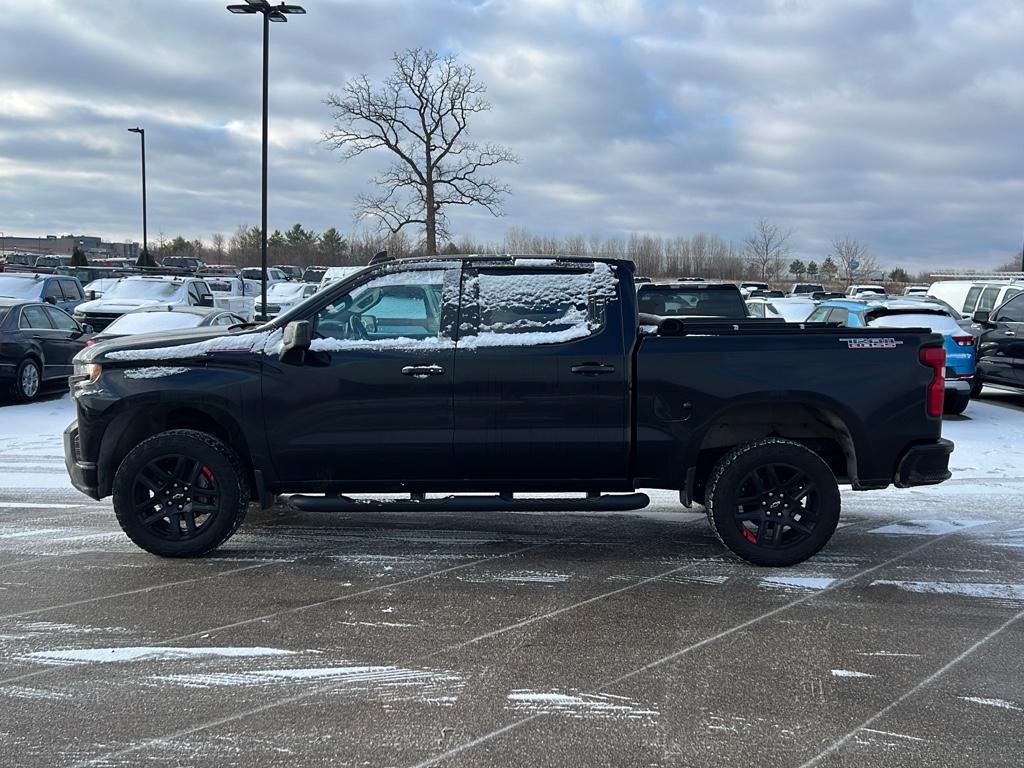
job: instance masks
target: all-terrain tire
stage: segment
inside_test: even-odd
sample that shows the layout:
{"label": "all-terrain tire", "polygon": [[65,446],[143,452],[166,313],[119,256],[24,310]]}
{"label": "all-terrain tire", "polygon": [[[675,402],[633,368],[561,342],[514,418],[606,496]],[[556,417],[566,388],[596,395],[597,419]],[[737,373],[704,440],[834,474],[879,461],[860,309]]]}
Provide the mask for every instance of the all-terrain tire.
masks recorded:
{"label": "all-terrain tire", "polygon": [[197,557],[216,549],[234,534],[244,519],[249,503],[249,485],[237,454],[216,437],[197,430],[177,429],[159,433],[141,442],[127,454],[116,471],[112,490],[114,511],[123,530],[134,543],[153,554],[168,557]]}
{"label": "all-terrain tire", "polygon": [[12,394],[18,402],[26,403],[35,399],[42,387],[42,367],[34,358],[26,357],[19,363],[11,389]]}
{"label": "all-terrain tire", "polygon": [[[737,446],[718,461],[707,482],[706,511],[709,522],[717,537],[734,555],[756,565],[774,567],[789,566],[803,561],[817,553],[830,539],[838,525],[841,503],[837,480],[830,467],[820,456],[802,444],[782,438],[765,438]],[[781,480],[774,491],[769,483],[759,483],[749,478],[758,473],[766,473]],[[780,526],[777,543],[762,540],[762,526],[772,533]],[[766,501],[738,503],[739,498],[748,499],[752,493]],[[805,501],[794,500],[806,488]],[[738,519],[759,515],[760,519]],[[797,489],[801,477],[807,480]]]}

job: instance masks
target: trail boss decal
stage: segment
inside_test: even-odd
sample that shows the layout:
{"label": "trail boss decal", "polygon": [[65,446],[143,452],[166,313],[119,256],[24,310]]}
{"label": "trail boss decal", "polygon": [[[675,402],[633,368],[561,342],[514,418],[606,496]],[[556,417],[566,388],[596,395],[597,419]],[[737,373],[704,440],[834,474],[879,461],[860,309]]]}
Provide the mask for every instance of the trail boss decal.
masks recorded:
{"label": "trail boss decal", "polygon": [[871,338],[862,337],[854,338],[841,338],[838,340],[846,342],[849,349],[895,349],[898,345],[902,345],[903,341],[891,337]]}

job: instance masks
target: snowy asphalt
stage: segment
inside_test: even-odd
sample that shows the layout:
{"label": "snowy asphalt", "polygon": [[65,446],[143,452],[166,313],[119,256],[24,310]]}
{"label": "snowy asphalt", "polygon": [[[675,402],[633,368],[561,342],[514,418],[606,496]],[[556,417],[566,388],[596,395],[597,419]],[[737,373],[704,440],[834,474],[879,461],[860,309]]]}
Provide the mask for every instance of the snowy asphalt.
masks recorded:
{"label": "snowy asphalt", "polygon": [[944,430],[957,444],[952,482],[926,489],[843,495],[843,525],[821,555],[794,569],[760,570],[728,558],[699,514],[682,511],[672,494],[658,493],[650,509],[631,515],[318,515],[275,510],[252,514],[237,536],[212,557],[186,562],[160,560],[137,549],[120,534],[109,506],[74,493],[62,473],[58,431],[71,419],[66,397],[0,411],[0,766],[312,766],[1019,766],[1024,720],[1024,415],[1021,396],[988,393]]}

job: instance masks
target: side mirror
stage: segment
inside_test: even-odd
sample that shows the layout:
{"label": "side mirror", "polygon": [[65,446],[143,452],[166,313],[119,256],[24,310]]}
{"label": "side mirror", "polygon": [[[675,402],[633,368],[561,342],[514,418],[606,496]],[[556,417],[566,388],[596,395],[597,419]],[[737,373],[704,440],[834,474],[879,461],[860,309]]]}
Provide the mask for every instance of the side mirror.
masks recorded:
{"label": "side mirror", "polygon": [[990,324],[990,311],[978,310],[973,313],[972,320],[975,324],[985,325]]}
{"label": "side mirror", "polygon": [[56,301],[55,297],[51,296],[46,296],[44,299],[45,303],[51,304],[52,305],[56,305]]}
{"label": "side mirror", "polygon": [[90,334],[94,333],[94,329],[92,325],[88,324],[81,324],[81,329],[83,334]]}
{"label": "side mirror", "polygon": [[280,356],[282,359],[293,350],[307,351],[310,347],[312,339],[312,325],[310,321],[306,320],[288,322],[283,331],[282,346]]}
{"label": "side mirror", "polygon": [[95,290],[91,290],[86,293],[87,300],[91,301],[96,299],[97,298]]}

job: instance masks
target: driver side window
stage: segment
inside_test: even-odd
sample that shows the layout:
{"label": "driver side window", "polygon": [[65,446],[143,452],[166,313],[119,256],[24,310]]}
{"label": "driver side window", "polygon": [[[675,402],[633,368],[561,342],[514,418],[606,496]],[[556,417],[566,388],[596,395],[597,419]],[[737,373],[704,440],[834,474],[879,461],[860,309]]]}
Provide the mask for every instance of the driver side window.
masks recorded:
{"label": "driver side window", "polygon": [[1015,323],[1024,322],[1024,296],[1018,296],[1003,305],[999,310],[995,319],[1002,322],[1013,322]]}
{"label": "driver side window", "polygon": [[316,316],[316,336],[347,341],[371,341],[393,339],[427,340],[440,338],[441,330],[442,298],[445,270],[438,269],[383,274],[355,287],[322,309]]}

